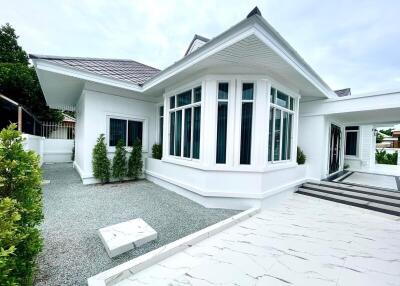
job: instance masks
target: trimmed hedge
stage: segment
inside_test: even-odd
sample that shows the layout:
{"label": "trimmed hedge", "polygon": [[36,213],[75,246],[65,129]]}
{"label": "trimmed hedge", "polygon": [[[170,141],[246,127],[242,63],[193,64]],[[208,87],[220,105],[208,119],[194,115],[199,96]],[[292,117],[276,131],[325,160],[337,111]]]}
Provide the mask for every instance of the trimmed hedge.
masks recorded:
{"label": "trimmed hedge", "polygon": [[3,129],[0,133],[0,277],[1,285],[31,285],[33,281],[33,276],[36,268],[35,259],[42,248],[43,242],[38,226],[43,218],[42,207],[41,170],[39,166],[39,157],[34,151],[26,151],[23,149],[21,133],[16,130],[16,124],[11,124],[7,129]]}
{"label": "trimmed hedge", "polygon": [[105,142],[105,138],[104,134],[100,134],[100,135],[97,140],[97,142],[92,152],[92,160],[93,174],[95,178],[100,180],[103,184],[109,182],[110,178],[110,161],[107,156],[107,148]]}
{"label": "trimmed hedge", "polygon": [[154,144],[152,147],[152,157],[155,159],[161,160],[162,156],[162,145],[160,144]]}

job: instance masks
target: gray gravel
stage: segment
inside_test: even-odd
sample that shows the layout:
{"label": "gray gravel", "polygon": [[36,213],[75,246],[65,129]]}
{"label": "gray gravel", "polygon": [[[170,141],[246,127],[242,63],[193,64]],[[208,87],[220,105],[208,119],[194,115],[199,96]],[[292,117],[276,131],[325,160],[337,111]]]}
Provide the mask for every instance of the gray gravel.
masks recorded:
{"label": "gray gravel", "polygon": [[[44,211],[45,219],[41,227],[44,238],[44,249],[38,259],[39,267],[35,285],[86,285],[87,278],[187,235],[236,214],[235,210],[207,209],[194,202],[145,180],[116,184],[83,186],[79,177],[70,164],[53,164],[43,166],[44,179],[50,180],[50,184],[44,185]],[[102,227],[129,220],[138,217],[142,218],[158,232],[158,239],[143,246],[112,259],[109,258],[97,234],[97,230]]]}

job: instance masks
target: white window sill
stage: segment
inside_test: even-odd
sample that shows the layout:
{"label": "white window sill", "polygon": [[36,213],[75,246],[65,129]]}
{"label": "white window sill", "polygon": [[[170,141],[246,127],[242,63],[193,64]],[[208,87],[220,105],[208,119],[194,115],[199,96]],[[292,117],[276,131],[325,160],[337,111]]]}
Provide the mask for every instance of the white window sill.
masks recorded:
{"label": "white window sill", "polygon": [[360,160],[362,159],[357,156],[353,156],[345,155],[344,159],[347,160],[355,160],[362,161]]}

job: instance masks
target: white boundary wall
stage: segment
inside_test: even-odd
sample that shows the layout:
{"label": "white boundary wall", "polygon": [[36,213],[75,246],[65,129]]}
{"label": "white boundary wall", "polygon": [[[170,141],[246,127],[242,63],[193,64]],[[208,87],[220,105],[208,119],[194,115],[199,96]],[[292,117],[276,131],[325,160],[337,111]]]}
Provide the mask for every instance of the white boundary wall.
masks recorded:
{"label": "white boundary wall", "polygon": [[24,134],[21,136],[25,139],[23,142],[23,146],[25,150],[31,150],[36,152],[40,157],[40,165],[44,164],[43,163],[43,159],[44,143],[45,138],[43,137],[28,134]]}
{"label": "white boundary wall", "polygon": [[44,163],[52,163],[67,162],[71,162],[71,158],[73,145],[74,140],[60,139],[47,139],[43,137],[27,134],[23,134],[24,139],[23,144],[25,150],[31,150],[36,152],[40,157],[40,166]]}
{"label": "white boundary wall", "polygon": [[73,161],[71,159],[74,140],[70,139],[47,139],[47,137],[44,141],[43,159],[45,163],[71,162]]}

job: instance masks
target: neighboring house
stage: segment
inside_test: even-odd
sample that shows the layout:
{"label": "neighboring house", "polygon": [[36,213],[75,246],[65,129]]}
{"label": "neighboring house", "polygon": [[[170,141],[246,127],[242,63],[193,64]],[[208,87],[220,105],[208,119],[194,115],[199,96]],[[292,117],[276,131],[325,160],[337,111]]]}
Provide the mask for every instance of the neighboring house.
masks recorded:
{"label": "neighboring house", "polygon": [[43,134],[46,138],[55,139],[74,139],[75,133],[75,125],[76,121],[75,118],[65,113],[63,113],[63,118],[62,122],[59,123],[45,122],[42,124],[43,128]]}
{"label": "neighboring house", "polygon": [[[84,184],[95,183],[92,172],[92,150],[100,133],[106,134],[109,156],[114,156],[116,142],[122,138],[129,150],[134,138],[139,137],[142,141],[145,160],[145,172],[147,179],[210,207],[243,208],[261,204],[265,198],[292,190],[308,179],[323,179],[342,171],[345,160],[354,168],[369,168],[374,162],[375,142],[374,129],[377,124],[400,122],[400,91],[388,91],[350,96],[350,90],[340,92],[339,97],[286,41],[267,22],[256,7],[244,20],[212,39],[195,36],[184,57],[162,71],[131,60],[122,60],[31,55],[48,105],[54,108],[68,108],[76,111],[76,140],[74,165]],[[153,143],[163,143],[163,160],[152,159],[150,153]],[[306,165],[301,166],[296,163],[296,146],[302,148],[307,157]]]}

